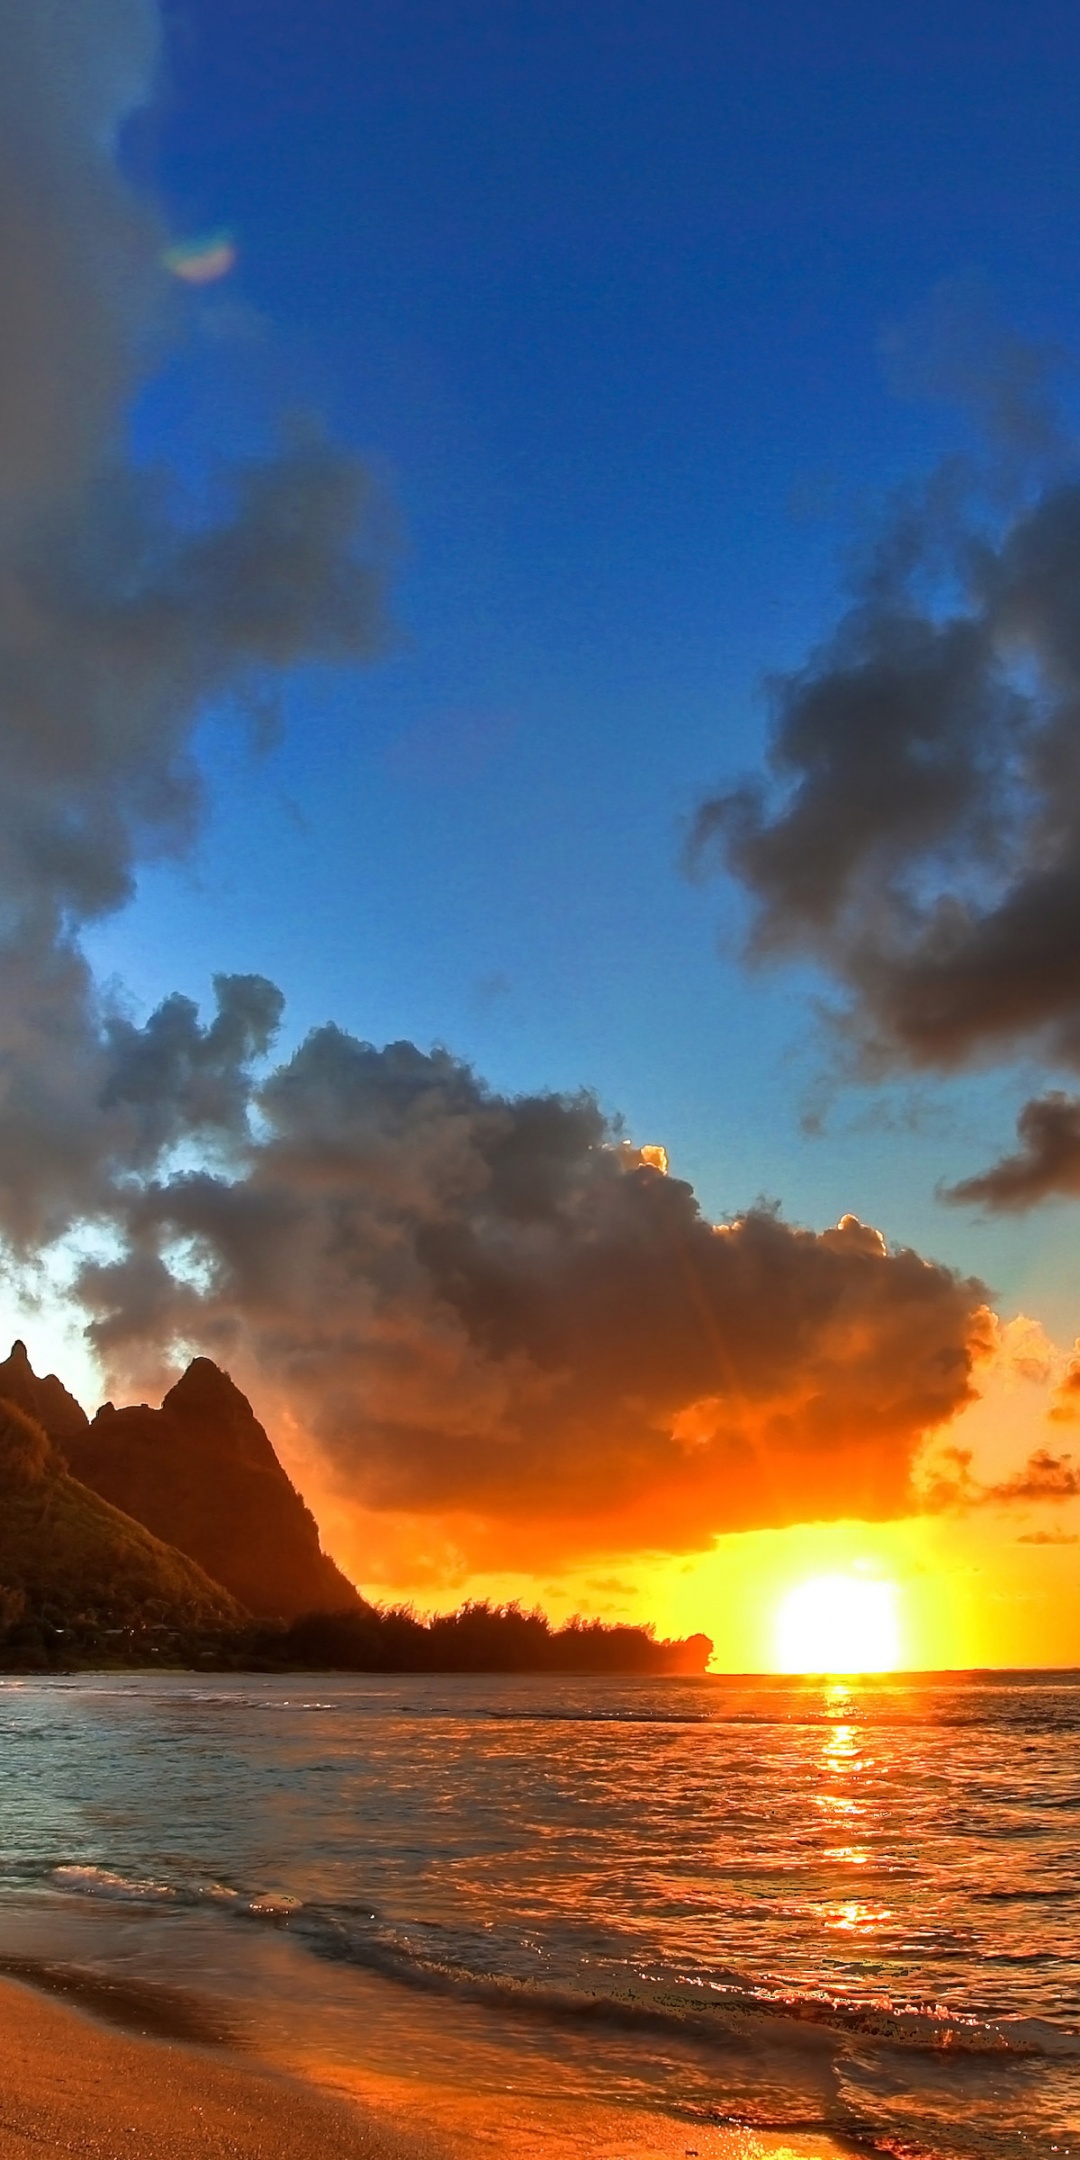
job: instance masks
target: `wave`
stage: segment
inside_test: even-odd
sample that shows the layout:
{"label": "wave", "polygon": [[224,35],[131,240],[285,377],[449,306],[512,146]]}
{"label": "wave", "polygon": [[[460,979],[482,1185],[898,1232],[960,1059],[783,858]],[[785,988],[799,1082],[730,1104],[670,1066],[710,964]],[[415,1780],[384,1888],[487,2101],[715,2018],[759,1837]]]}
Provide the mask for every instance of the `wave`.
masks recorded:
{"label": "wave", "polygon": [[205,1904],[219,1905],[244,1918],[285,1921],[300,1909],[300,1901],[279,1892],[250,1896],[217,1881],[170,1882],[151,1877],[128,1876],[97,1864],[65,1863],[50,1868],[48,1877],[59,1890],[119,1902],[189,1908]]}
{"label": "wave", "polygon": [[384,1925],[369,1907],[307,1903],[278,1892],[249,1893],[215,1880],[170,1880],[126,1874],[95,1863],[67,1863],[52,1867],[48,1879],[61,1891],[100,1899],[176,1909],[215,1908],[227,1917],[285,1929],[309,1954],[357,1968],[416,1990],[453,1996],[513,2015],[668,2032],[721,2048],[776,2037],[795,2027],[819,2033],[822,2042],[870,2041],[918,2054],[1008,2058],[1070,2055],[1080,2061],[1080,2037],[1037,2018],[985,2020],[938,2003],[897,2002],[883,1995],[864,1999],[763,1984],[736,1974],[720,1980],[642,1970],[619,1976],[610,1972],[591,1986],[482,1969],[470,1961],[465,1945],[457,1955],[452,1940],[424,1948]]}
{"label": "wave", "polygon": [[42,1871],[52,1893],[147,1908],[167,1930],[184,1911],[260,1929],[284,1930],[298,1953],[431,1998],[437,2019],[458,2003],[505,2023],[505,2037],[530,2055],[584,2046],[592,2056],[628,2043],[634,2059],[666,2061],[670,2088],[664,2111],[705,2131],[725,2127],[784,2136],[830,2136],[848,2151],[897,2160],[1018,2160],[1017,2124],[1054,2125],[1040,2149],[1059,2143],[1055,2126],[1074,2111],[1080,2068],[1080,2034],[1038,2017],[980,2016],[939,2001],[904,2000],[884,1992],[861,1996],[793,1985],[732,1969],[702,1976],[632,1961],[515,1971],[522,1944],[435,1924],[393,1925],[367,1902],[304,1900],[192,1873],[111,1865],[67,1859]]}

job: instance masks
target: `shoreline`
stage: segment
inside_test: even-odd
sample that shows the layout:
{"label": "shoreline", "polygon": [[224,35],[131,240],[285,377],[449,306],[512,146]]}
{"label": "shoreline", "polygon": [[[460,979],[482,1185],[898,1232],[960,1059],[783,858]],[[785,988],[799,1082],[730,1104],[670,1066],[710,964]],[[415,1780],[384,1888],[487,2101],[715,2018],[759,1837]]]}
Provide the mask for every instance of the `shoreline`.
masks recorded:
{"label": "shoreline", "polygon": [[515,2160],[540,2152],[554,2160],[745,2160],[844,2160],[851,2149],[822,2134],[764,2132],[697,2124],[627,2109],[568,2107],[555,2099],[542,2118],[520,2116],[514,2103],[424,2089],[402,2079],[305,2075],[302,2065],[268,2060],[194,1994],[156,1986],[114,1982],[78,1967],[0,1957],[0,2160],[72,2160],[326,2160],[452,2160],[486,2149]]}
{"label": "shoreline", "polygon": [[[86,2160],[205,2160],[216,2154],[235,2160],[445,2160],[434,2140],[391,2132],[348,2104],[221,2040],[200,2043],[150,2030],[165,1991],[148,1990],[144,2000],[145,2023],[138,2025],[140,1988],[114,1989],[115,2016],[109,2026],[91,2013],[91,2002],[100,2010],[110,1986],[71,1968],[45,1968],[32,1978],[29,1959],[22,1977],[0,1976],[0,2160],[42,2160],[42,2155],[86,2156]],[[67,1976],[67,2000],[59,2000],[61,1972]]]}

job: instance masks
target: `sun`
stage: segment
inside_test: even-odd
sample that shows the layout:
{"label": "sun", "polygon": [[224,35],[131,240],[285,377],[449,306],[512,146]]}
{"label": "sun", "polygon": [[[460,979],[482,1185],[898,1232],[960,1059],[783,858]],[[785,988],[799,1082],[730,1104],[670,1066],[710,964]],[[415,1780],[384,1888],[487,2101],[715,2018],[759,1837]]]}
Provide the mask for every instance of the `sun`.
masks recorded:
{"label": "sun", "polygon": [[900,1662],[900,1635],[897,1609],[898,1589],[894,1582],[834,1573],[804,1580],[786,1594],[776,1615],[776,1669],[783,1672],[862,1673],[895,1670]]}

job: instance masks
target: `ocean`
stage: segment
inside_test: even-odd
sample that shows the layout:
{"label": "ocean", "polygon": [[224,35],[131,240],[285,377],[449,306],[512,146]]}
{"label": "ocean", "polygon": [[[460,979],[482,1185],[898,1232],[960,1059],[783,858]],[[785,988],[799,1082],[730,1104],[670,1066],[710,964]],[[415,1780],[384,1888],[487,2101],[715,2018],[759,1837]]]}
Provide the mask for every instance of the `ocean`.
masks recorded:
{"label": "ocean", "polygon": [[880,1677],[851,1683],[782,1679],[579,1680],[533,1677],[104,1675],[0,1679],[0,1970],[64,1981],[74,1970],[97,1985],[99,2004],[169,2003],[293,2068],[449,2130],[470,2109],[470,2145],[524,2154],[593,2149],[566,2129],[595,2111],[640,2151],[642,2121],[675,2138],[671,2151],[704,2153],[722,2127],[787,2133],[796,2152],[830,2136],[851,2150],[952,2159],[1080,2152],[1080,1673]]}

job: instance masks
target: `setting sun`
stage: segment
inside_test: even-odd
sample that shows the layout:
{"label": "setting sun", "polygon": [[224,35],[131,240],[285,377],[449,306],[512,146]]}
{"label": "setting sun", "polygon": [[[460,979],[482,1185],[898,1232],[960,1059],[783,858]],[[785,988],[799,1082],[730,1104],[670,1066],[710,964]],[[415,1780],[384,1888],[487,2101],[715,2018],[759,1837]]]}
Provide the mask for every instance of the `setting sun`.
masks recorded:
{"label": "setting sun", "polygon": [[777,1669],[790,1672],[843,1673],[893,1670],[901,1662],[896,1583],[833,1573],[805,1580],[790,1591],[779,1606],[776,1622]]}

